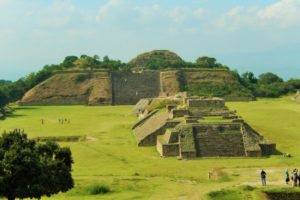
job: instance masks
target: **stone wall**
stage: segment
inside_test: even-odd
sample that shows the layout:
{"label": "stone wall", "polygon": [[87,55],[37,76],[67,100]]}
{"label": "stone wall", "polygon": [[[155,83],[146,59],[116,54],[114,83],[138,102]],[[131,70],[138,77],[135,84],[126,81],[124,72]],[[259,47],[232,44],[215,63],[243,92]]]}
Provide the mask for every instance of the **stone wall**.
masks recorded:
{"label": "stone wall", "polygon": [[171,119],[179,117],[184,117],[184,116],[189,114],[189,111],[185,109],[172,109],[170,113],[170,117]]}
{"label": "stone wall", "polygon": [[135,73],[128,71],[127,72],[121,71],[112,72],[112,105],[133,105],[137,103],[140,99],[145,98],[157,97],[160,93],[160,78],[159,71],[145,71],[141,73]]}
{"label": "stone wall", "polygon": [[223,99],[188,99],[187,102],[187,106],[190,107],[225,107],[225,103]]}
{"label": "stone wall", "polygon": [[162,71],[160,74],[161,94],[163,94],[167,96],[173,96],[178,93],[180,92],[180,84],[178,80],[179,74],[180,72],[176,70],[177,71],[173,70],[175,71]]}
{"label": "stone wall", "polygon": [[179,156],[179,145],[178,143],[174,144],[165,144],[163,143],[159,140],[157,140],[157,144],[156,146],[157,150],[160,154],[160,155],[164,157]]}
{"label": "stone wall", "polygon": [[193,126],[193,130],[195,139],[195,144],[197,152],[197,156],[204,157],[217,157],[221,156],[230,157],[234,156],[239,157],[245,156],[245,151],[241,129],[241,124],[227,124],[208,124],[206,125],[204,124]]}

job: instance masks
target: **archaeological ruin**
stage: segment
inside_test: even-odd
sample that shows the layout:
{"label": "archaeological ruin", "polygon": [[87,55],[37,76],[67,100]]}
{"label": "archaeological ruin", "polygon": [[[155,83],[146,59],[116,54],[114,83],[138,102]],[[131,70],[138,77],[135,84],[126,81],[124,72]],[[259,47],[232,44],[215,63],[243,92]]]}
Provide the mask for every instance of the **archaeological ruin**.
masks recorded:
{"label": "archaeological ruin", "polygon": [[137,141],[138,146],[156,146],[157,150],[162,157],[176,156],[180,158],[185,158],[187,159],[199,157],[250,157],[267,156],[276,153],[276,145],[267,141],[246,122],[241,117],[237,116],[235,111],[231,111],[227,108],[223,99],[219,98],[214,98],[186,97],[186,93],[173,97],[142,99],[136,104],[134,111],[140,119],[132,128]]}
{"label": "archaeological ruin", "polygon": [[[23,106],[48,105],[135,105],[141,98],[151,98],[159,96],[172,96],[179,92],[184,91],[189,87],[198,86],[209,83],[214,84],[236,84],[241,90],[245,89],[238,81],[232,72],[223,70],[204,70],[182,69],[176,70],[154,70],[132,71],[111,71],[105,70],[83,71],[60,71],[48,79],[29,90],[18,103]],[[224,98],[227,100],[253,100],[252,96],[236,96],[232,95]]]}

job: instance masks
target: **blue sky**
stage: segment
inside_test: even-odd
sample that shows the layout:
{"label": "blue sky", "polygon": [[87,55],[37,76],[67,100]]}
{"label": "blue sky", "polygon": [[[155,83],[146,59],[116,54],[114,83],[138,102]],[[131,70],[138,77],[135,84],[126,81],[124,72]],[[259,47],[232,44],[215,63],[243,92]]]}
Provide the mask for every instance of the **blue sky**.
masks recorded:
{"label": "blue sky", "polygon": [[168,49],[174,51],[187,61],[192,61],[201,56],[212,56],[217,58],[219,62],[223,63],[240,72],[252,71],[256,74],[272,71],[287,79],[292,77],[300,79],[300,0],[185,0],[95,0],[52,0],[0,0],[0,79],[8,79],[15,80],[29,73],[40,69],[46,64],[59,63],[66,55],[97,54],[101,57],[107,55],[112,58],[119,59],[126,62],[141,52],[156,49]]}

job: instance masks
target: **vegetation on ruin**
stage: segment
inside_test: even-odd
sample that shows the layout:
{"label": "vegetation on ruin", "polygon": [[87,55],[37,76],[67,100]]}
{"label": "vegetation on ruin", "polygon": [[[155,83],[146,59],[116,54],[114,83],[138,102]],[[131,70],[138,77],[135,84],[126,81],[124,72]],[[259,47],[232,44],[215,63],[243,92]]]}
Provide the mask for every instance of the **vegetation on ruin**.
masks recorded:
{"label": "vegetation on ruin", "polygon": [[190,93],[191,95],[200,96],[219,97],[254,97],[250,90],[242,86],[238,83],[212,83],[206,82],[208,83],[198,84],[193,84],[189,85],[187,89]]}
{"label": "vegetation on ruin", "polygon": [[[275,155],[270,157],[256,158],[204,158],[193,160],[178,160],[174,158],[161,158],[154,147],[137,147],[135,139],[131,131],[131,127],[137,119],[132,113],[133,106],[110,106],[98,107],[76,106],[16,107],[16,111],[7,117],[6,121],[0,121],[0,132],[13,129],[17,127],[26,130],[30,138],[50,136],[54,137],[67,136],[88,136],[93,139],[88,141],[68,142],[59,142],[61,146],[70,147],[74,161],[72,174],[75,181],[75,188],[66,193],[55,195],[50,198],[59,200],[68,199],[74,200],[85,199],[172,199],[180,198],[193,199],[206,199],[209,192],[218,191],[224,188],[235,191],[243,196],[249,194],[256,200],[263,200],[260,194],[260,180],[259,173],[262,167],[268,173],[267,183],[271,185],[263,189],[272,189],[281,188],[285,190],[292,185],[285,186],[284,179],[284,171],[287,167],[291,169],[298,166],[300,161],[298,140],[300,140],[299,132],[300,126],[300,104],[291,100],[291,96],[275,99],[259,99],[253,102],[231,102],[226,104],[232,110],[238,110],[237,114],[245,119],[248,123],[268,140],[276,143],[279,151],[292,154],[291,158]],[[91,196],[91,188],[96,187],[107,186],[111,192]],[[221,172],[219,176],[212,180],[207,180],[208,172],[216,168]],[[72,123],[62,125],[58,123],[58,118],[70,118]],[[258,189],[251,191],[242,189],[238,185],[249,185]],[[41,125],[41,119],[45,119],[45,124]]]}
{"label": "vegetation on ruin", "polygon": [[149,113],[150,112],[157,109],[162,109],[166,107],[168,105],[180,105],[183,103],[179,100],[169,99],[161,99],[163,100],[158,100],[153,103],[149,104],[151,105],[146,106],[145,111],[146,109]]}

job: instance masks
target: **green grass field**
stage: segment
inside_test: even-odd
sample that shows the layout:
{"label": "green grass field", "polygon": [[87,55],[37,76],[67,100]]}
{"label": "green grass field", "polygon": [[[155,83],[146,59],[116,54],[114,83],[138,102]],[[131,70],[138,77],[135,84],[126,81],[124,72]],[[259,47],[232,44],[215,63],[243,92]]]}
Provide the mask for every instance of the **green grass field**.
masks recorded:
{"label": "green grass field", "polygon": [[[24,129],[29,137],[54,136],[89,136],[94,139],[90,141],[72,142],[61,143],[61,145],[71,147],[74,159],[73,176],[77,186],[67,193],[55,195],[50,199],[69,199],[73,200],[92,199],[178,199],[207,199],[207,192],[228,188],[234,190],[233,195],[248,194],[253,200],[263,198],[255,192],[241,192],[240,185],[251,185],[256,187],[260,186],[259,173],[260,169],[265,168],[268,175],[268,180],[271,188],[285,187],[283,172],[285,168],[300,167],[300,115],[300,104],[293,101],[288,97],[279,99],[263,99],[253,102],[232,102],[227,104],[231,110],[236,110],[251,125],[267,139],[276,143],[279,151],[293,154],[291,159],[280,156],[272,156],[268,158],[208,158],[192,160],[178,160],[174,158],[161,158],[154,147],[137,147],[135,139],[130,128],[137,119],[132,113],[133,106],[114,106],[96,107],[72,106],[24,107],[17,107],[16,112],[5,120],[0,122],[0,132],[17,128]],[[106,185],[113,191],[109,193],[100,195],[90,195],[90,188],[96,185]],[[218,180],[208,180],[208,171],[216,168],[222,175]],[[70,118],[72,123],[62,125],[57,122],[59,118]],[[45,124],[41,125],[41,119],[45,119]]]}

